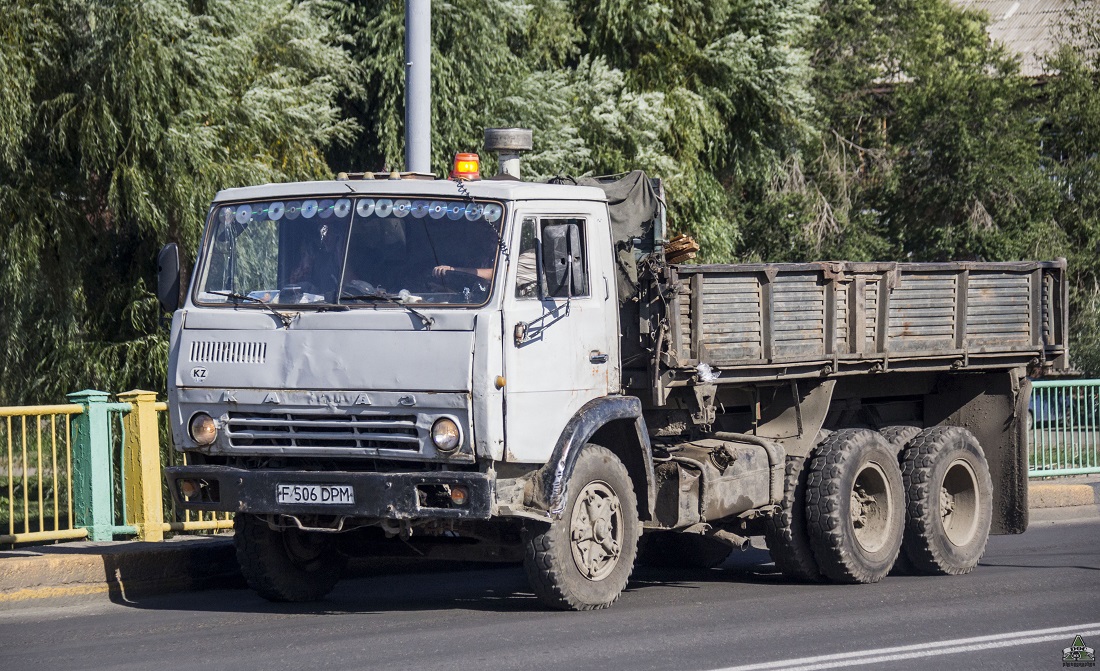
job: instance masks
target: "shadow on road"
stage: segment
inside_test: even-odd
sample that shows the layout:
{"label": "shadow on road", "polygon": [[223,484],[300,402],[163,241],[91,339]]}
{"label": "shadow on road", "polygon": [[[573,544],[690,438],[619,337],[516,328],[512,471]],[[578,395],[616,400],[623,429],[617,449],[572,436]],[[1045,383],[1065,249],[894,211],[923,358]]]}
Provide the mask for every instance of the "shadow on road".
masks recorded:
{"label": "shadow on road", "polygon": [[[545,612],[546,608],[535,598],[529,587],[522,567],[514,564],[450,563],[433,562],[419,566],[407,564],[404,571],[389,569],[372,575],[368,569],[357,569],[351,578],[343,580],[330,595],[320,602],[300,604],[267,602],[238,581],[217,590],[134,597],[121,592],[112,593],[112,602],[139,609],[218,612],[300,614],[378,614],[449,609],[504,613]],[[717,569],[676,569],[636,568],[626,592],[655,587],[697,589],[708,583],[790,584],[776,571],[766,550],[752,549],[737,553]]]}

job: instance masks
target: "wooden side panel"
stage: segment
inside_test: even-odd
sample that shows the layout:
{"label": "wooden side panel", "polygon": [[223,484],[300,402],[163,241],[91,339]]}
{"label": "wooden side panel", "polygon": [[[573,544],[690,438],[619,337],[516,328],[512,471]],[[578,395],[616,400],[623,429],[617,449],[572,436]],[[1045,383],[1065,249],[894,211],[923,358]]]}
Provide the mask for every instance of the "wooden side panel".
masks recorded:
{"label": "wooden side panel", "polygon": [[828,284],[823,283],[820,272],[779,273],[774,282],[772,319],[774,335],[774,359],[781,360],[796,358],[819,358],[825,354],[825,292]]}
{"label": "wooden side panel", "polygon": [[1033,302],[1031,284],[1033,273],[975,271],[970,274],[968,289],[966,341],[967,349],[972,352],[986,351],[991,348],[1032,347],[1032,327],[1034,319],[1031,307]]}
{"label": "wooden side panel", "polygon": [[892,293],[889,308],[889,349],[890,353],[947,350],[954,349],[957,273],[912,273],[902,275],[897,286]]}
{"label": "wooden side panel", "polygon": [[670,306],[676,322],[672,334],[674,352],[681,362],[705,362],[719,367],[857,362],[881,358],[885,368],[894,360],[914,361],[923,357],[947,359],[953,368],[971,366],[971,356],[1032,351],[1064,366],[1064,261],[1049,263],[968,263],[903,264],[881,263],[757,264],[677,267],[678,289]]}
{"label": "wooden side panel", "polygon": [[720,365],[745,359],[758,360],[763,358],[764,343],[763,314],[763,290],[758,273],[720,273],[708,274],[702,287],[701,318],[697,323],[701,331],[699,341],[702,354],[699,359]]}

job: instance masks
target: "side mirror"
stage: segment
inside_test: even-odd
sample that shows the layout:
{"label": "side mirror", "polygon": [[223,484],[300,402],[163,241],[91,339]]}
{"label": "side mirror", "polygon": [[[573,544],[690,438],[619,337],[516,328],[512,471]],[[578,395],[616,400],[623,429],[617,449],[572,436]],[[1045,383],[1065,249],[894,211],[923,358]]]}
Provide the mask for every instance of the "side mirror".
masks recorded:
{"label": "side mirror", "polygon": [[167,313],[174,313],[180,307],[180,267],[178,247],[176,243],[169,243],[160,250],[158,257],[157,297],[161,307]]}
{"label": "side mirror", "polygon": [[579,226],[573,223],[546,225],[542,231],[542,248],[544,295],[557,297],[581,294],[585,293],[581,236]]}

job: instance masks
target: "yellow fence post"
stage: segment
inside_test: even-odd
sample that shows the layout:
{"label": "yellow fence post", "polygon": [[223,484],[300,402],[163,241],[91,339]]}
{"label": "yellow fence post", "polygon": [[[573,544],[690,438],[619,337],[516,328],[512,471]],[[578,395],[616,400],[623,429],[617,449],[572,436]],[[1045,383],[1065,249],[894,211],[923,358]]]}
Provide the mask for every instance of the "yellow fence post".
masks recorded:
{"label": "yellow fence post", "polygon": [[132,410],[124,417],[125,439],[125,457],[124,461],[127,511],[134,519],[128,519],[125,523],[135,525],[142,541],[163,541],[164,527],[159,434],[156,410],[156,393],[148,391],[134,390],[117,395],[119,400],[132,404]]}

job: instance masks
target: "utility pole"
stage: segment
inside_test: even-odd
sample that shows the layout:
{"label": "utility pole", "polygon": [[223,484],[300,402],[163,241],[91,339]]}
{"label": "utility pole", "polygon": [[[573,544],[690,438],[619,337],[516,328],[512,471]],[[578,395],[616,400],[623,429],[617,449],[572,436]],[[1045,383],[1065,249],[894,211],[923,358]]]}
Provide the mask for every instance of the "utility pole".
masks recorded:
{"label": "utility pole", "polygon": [[406,172],[431,173],[431,0],[405,0],[405,13],[406,36],[405,47],[406,73],[406,101],[405,117],[406,149]]}

